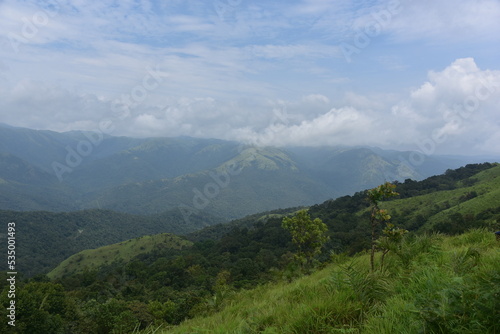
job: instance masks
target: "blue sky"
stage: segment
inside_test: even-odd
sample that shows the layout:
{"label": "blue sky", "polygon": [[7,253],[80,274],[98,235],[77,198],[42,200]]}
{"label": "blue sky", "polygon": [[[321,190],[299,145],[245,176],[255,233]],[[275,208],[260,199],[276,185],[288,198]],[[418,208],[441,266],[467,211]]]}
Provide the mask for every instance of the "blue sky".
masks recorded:
{"label": "blue sky", "polygon": [[18,126],[59,131],[80,130],[98,131],[102,122],[112,123],[112,135],[147,136],[189,136],[237,140],[262,145],[371,145],[386,148],[419,150],[431,153],[469,154],[500,153],[500,0],[382,1],[303,0],[289,1],[230,0],[205,1],[191,0],[145,1],[20,1],[0,0],[0,122]]}

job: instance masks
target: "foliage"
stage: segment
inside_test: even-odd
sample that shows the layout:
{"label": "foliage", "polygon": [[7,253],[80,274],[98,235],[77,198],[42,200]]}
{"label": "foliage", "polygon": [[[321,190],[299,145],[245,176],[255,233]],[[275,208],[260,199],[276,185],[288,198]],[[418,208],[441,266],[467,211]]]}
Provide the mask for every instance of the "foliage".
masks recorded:
{"label": "foliage", "polygon": [[191,247],[193,243],[171,234],[162,233],[157,235],[140,237],[115,244],[94,249],[86,250],[73,255],[59,264],[60,265],[46,275],[52,279],[72,275],[86,271],[98,270],[101,266],[115,262],[128,263],[134,258],[142,254],[148,253],[156,249],[172,248],[177,249],[181,249],[184,247]]}
{"label": "foliage", "polygon": [[367,197],[370,203],[371,207],[370,213],[371,233],[371,239],[372,243],[370,261],[372,272],[374,269],[374,257],[376,249],[377,244],[376,235],[377,227],[383,222],[390,222],[391,217],[386,210],[379,208],[379,202],[383,200],[391,198],[400,195],[393,190],[397,187],[389,182],[387,182],[377,187],[367,191]]}
{"label": "foliage", "polygon": [[17,234],[18,264],[16,268],[27,276],[33,276],[40,273],[45,273],[54,268],[62,261],[74,254],[84,250],[96,248],[151,234],[164,233],[186,234],[209,224],[219,223],[221,220],[214,220],[209,216],[191,215],[190,220],[191,224],[186,224],[178,210],[166,212],[160,215],[142,216],[120,213],[107,210],[86,210],[74,212],[59,212],[55,213],[42,211],[23,212],[5,211],[0,210],[0,221],[4,224],[15,221]]}
{"label": "foliage", "polygon": [[[30,282],[30,283],[18,285],[15,298],[16,312],[15,327],[8,326],[6,321],[2,321],[0,325],[0,332],[5,333],[29,333],[38,334],[52,333],[56,334],[65,332],[65,328],[70,326],[71,322],[76,316],[76,309],[74,304],[65,292],[62,285],[49,282]],[[2,308],[2,319],[7,319],[6,314],[6,309],[11,299],[8,299],[7,286],[1,294],[0,301]]]}
{"label": "foliage", "polygon": [[401,253],[401,245],[404,235],[409,232],[407,230],[396,227],[391,223],[387,223],[385,227],[382,232],[383,234],[380,238],[376,240],[376,247],[382,251],[381,264],[382,268],[384,264],[384,259],[386,255],[390,250],[396,253]]}
{"label": "foliage", "polygon": [[[163,333],[234,333],[238,332],[257,333],[368,333],[381,334],[404,333],[412,334],[423,333],[497,333],[500,329],[498,320],[500,289],[498,264],[500,254],[497,250],[498,246],[492,233],[484,230],[474,230],[459,237],[428,237],[417,242],[401,242],[402,252],[414,252],[413,263],[402,272],[397,254],[389,253],[385,270],[372,272],[368,269],[369,255],[361,255],[344,265],[331,265],[322,270],[289,283],[281,282],[268,284],[249,291],[242,291],[233,297],[233,302],[225,306],[220,312],[204,317],[200,316],[185,322],[179,326],[163,330]],[[467,264],[462,264],[470,270],[458,270],[452,269],[464,261],[453,263],[457,253],[464,252],[463,246],[477,250],[477,255],[472,255],[478,265],[471,267]],[[481,235],[480,239],[471,235]],[[408,234],[401,238],[408,239]]]}
{"label": "foliage", "polygon": [[[389,211],[392,219],[401,228],[411,232],[424,233],[439,232],[449,234],[460,234],[472,228],[485,227],[494,230],[500,230],[500,209],[498,205],[500,198],[500,165],[485,163],[460,168],[457,172],[448,171],[446,174],[432,177],[422,181],[407,180],[403,183],[395,182],[396,187],[395,191],[401,194],[401,199],[380,202],[380,209]],[[330,240],[326,245],[326,249],[331,249],[338,253],[346,252],[351,255],[371,248],[370,219],[366,190],[350,196],[345,196],[320,204],[311,206],[309,210],[310,216],[319,218],[328,225]],[[460,196],[475,191],[477,196],[465,202],[460,201]],[[376,230],[377,235],[382,232],[383,226],[378,226]],[[447,190],[438,190],[442,188]]]}
{"label": "foliage", "polygon": [[292,242],[298,247],[297,258],[301,261],[306,261],[306,268],[310,267],[313,258],[320,253],[323,246],[328,239],[325,233],[327,230],[327,226],[318,218],[312,220],[306,210],[301,210],[293,217],[285,217],[282,221],[282,227],[290,232],[292,238]]}
{"label": "foliage", "polygon": [[[84,333],[131,332],[159,332],[158,328],[175,332],[229,332],[352,333],[417,333],[441,327],[448,330],[457,324],[455,332],[493,332],[498,329],[493,321],[498,299],[497,287],[488,282],[497,282],[498,245],[492,233],[485,230],[473,230],[452,238],[423,232],[432,230],[429,220],[435,216],[448,217],[460,205],[463,221],[457,220],[456,229],[485,225],[490,231],[499,217],[498,202],[500,167],[493,167],[474,175],[475,183],[458,180],[455,189],[433,192],[403,199],[379,202],[379,210],[386,210],[403,226],[399,229],[389,225],[377,226],[378,248],[387,253],[379,263],[383,269],[371,272],[369,268],[370,258],[365,252],[370,246],[370,214],[366,191],[313,206],[307,211],[310,221],[320,219],[329,227],[325,234],[331,238],[323,245],[326,251],[314,256],[324,269],[303,278],[292,260],[296,246],[292,242],[292,234],[282,228],[283,216],[297,210],[287,209],[257,215],[225,225],[214,226],[188,237],[193,242],[191,247],[168,247],[161,242],[162,235],[121,242],[122,250],[109,246],[92,251],[93,256],[76,261],[73,269],[51,282],[46,277],[39,275],[19,283],[20,294],[26,286],[32,286],[22,298],[33,297],[32,314],[38,318],[31,321],[49,332]],[[90,211],[73,221],[73,215],[63,216],[65,224],[81,224],[85,216],[95,224],[106,217],[102,211]],[[460,196],[474,191],[478,195],[464,202]],[[6,280],[2,279],[0,283],[5,306]],[[474,220],[467,220],[464,213],[474,209]],[[93,260],[97,265],[90,270],[80,270]],[[458,302],[471,300],[474,309]],[[457,294],[444,290],[446,286],[455,287]],[[20,239],[19,245],[29,246],[28,239]],[[43,301],[48,291],[55,296]],[[20,318],[19,328],[23,328],[25,319]],[[56,302],[63,306],[46,308]],[[426,281],[437,283],[427,288]],[[403,233],[404,228],[411,229],[411,233]],[[60,251],[58,243],[52,251]],[[482,324],[476,329],[474,320]],[[418,182],[411,186],[420,187]]]}

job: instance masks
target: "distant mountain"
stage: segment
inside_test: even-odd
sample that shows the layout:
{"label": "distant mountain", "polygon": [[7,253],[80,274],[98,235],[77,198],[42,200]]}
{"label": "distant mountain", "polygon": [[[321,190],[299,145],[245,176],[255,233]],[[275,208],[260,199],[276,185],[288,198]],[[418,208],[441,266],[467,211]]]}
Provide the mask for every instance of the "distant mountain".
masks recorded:
{"label": "distant mountain", "polygon": [[245,146],[235,142],[212,139],[180,138],[141,138],[115,137],[90,132],[74,131],[62,133],[4,126],[0,127],[0,209],[25,211],[32,210],[69,211],[98,208],[137,214],[155,214],[177,208],[188,220],[190,215],[205,213],[226,219],[233,219],[257,212],[286,207],[308,205],[369,188],[388,180],[422,179],[468,163],[477,162],[475,158],[461,157],[429,156],[416,166],[409,165],[413,152],[399,152],[367,147],[299,147],[285,148]]}
{"label": "distant mountain", "polygon": [[277,208],[309,204],[331,197],[331,189],[316,181],[300,170],[290,158],[281,150],[270,148],[247,148],[233,158],[227,161],[216,168],[171,178],[135,183],[130,183],[108,189],[93,195],[92,199],[98,200],[102,207],[114,210],[142,214],[149,212],[159,212],[181,206],[188,212],[203,212],[232,219],[253,213]]}
{"label": "distant mountain", "polygon": [[231,158],[236,154],[237,143],[218,140],[185,138],[152,138],[142,140],[112,154],[90,162],[82,168],[76,168],[64,178],[68,183],[86,190],[99,189],[131,183],[172,178],[204,170],[215,168]]}
{"label": "distant mountain", "polygon": [[52,177],[50,174],[34,166],[22,159],[12,154],[0,152],[0,171],[3,182],[7,182],[27,184],[38,185],[48,185]]}
{"label": "distant mountain", "polygon": [[67,184],[56,182],[54,176],[47,172],[10,153],[4,153],[0,152],[0,209],[6,209],[23,211],[28,210],[45,210],[60,211],[76,209],[73,204],[76,199],[75,194]]}

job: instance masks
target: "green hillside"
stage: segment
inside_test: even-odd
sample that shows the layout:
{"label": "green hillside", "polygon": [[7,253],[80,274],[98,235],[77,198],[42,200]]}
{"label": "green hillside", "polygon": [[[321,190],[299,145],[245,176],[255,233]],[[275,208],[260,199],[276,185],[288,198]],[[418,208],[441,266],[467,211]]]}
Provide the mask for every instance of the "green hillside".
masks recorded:
{"label": "green hillside", "polygon": [[142,216],[95,209],[72,212],[58,212],[35,211],[25,212],[0,210],[0,220],[5,231],[9,222],[16,222],[18,261],[17,269],[25,275],[29,277],[52,270],[62,261],[70,256],[83,250],[96,248],[116,243],[133,238],[160,233],[186,234],[223,221],[218,218],[206,214],[202,216],[192,212],[187,223],[180,209],[175,209],[156,215]]}
{"label": "green hillside", "polygon": [[102,266],[116,262],[127,263],[133,258],[141,254],[148,253],[156,249],[168,248],[175,249],[180,249],[192,246],[192,242],[180,238],[171,234],[164,233],[155,235],[139,237],[118,243],[94,249],[85,250],[73,255],[59,264],[56,268],[46,275],[51,279],[59,278],[65,275],[73,275],[82,273],[87,270],[90,271],[98,269]]}
{"label": "green hillside", "polygon": [[225,300],[222,311],[188,320],[179,326],[161,330],[156,333],[371,333],[375,334],[412,333],[497,333],[500,329],[500,272],[498,264],[500,260],[499,243],[492,232],[481,230],[474,230],[455,237],[446,237],[437,235],[407,238],[398,254],[389,254],[384,270],[371,273],[369,269],[369,255],[361,255],[351,258],[334,257],[336,264],[329,265],[324,269],[290,283],[282,282],[268,284],[232,295]]}
{"label": "green hillside", "polygon": [[[498,218],[496,214],[500,213],[500,164],[480,172],[470,177],[456,182],[457,189],[437,191],[423,195],[400,199],[384,203],[382,207],[394,212],[396,217],[405,213],[405,221],[414,220],[419,217],[427,222],[422,227],[422,231],[438,230],[442,232],[451,232],[446,229],[452,229],[454,225],[471,225],[468,227],[474,227],[474,221],[478,218],[482,220],[482,224],[496,224]],[[461,221],[452,221],[457,219]]]}

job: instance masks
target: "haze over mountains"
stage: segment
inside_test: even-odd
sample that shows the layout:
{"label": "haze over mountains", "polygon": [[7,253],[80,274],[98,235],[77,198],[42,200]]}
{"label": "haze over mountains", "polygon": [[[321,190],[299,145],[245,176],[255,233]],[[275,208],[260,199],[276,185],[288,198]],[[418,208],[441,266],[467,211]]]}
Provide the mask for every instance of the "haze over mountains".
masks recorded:
{"label": "haze over mountains", "polygon": [[486,161],[484,157],[428,156],[419,153],[391,151],[368,147],[255,147],[230,141],[184,137],[172,138],[137,138],[108,136],[95,133],[76,131],[61,133],[12,127],[3,124],[0,128],[0,209],[24,211],[28,210],[71,211],[92,208],[99,208],[137,214],[154,214],[176,209],[180,210],[185,219],[199,212],[225,220],[241,217],[248,214],[284,207],[308,205],[369,188],[386,181],[413,179],[418,180],[470,163]]}

